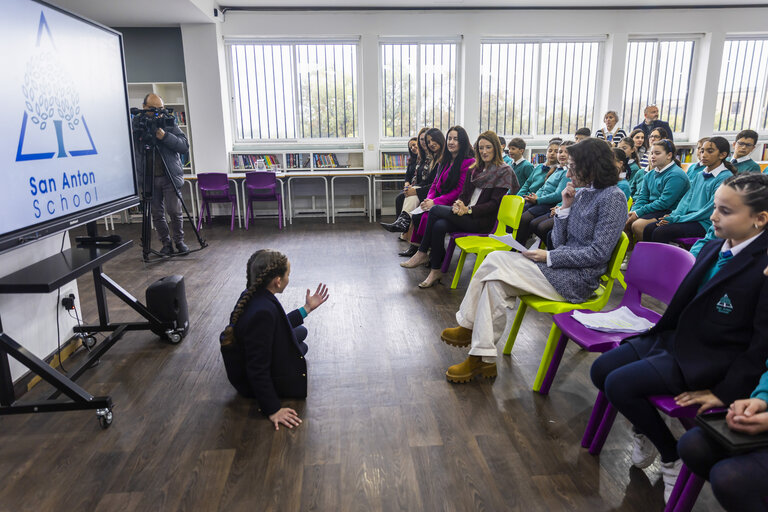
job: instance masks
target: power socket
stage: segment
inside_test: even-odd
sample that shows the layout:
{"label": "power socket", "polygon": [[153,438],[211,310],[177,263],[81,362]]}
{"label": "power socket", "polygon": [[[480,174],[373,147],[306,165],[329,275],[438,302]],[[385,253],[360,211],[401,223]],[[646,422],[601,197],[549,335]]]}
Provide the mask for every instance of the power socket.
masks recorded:
{"label": "power socket", "polygon": [[71,293],[69,295],[63,298],[62,298],[61,302],[62,306],[65,310],[74,310],[75,308],[75,295]]}

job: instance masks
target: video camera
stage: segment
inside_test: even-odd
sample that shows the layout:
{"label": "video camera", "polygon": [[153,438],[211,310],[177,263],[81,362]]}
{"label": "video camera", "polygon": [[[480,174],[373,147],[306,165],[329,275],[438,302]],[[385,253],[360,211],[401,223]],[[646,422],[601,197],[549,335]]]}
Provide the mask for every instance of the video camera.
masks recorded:
{"label": "video camera", "polygon": [[144,143],[151,143],[155,141],[157,130],[161,128],[166,130],[175,126],[176,120],[172,113],[174,108],[149,108],[145,109],[131,108],[130,112],[133,117],[132,124],[134,135],[137,139]]}

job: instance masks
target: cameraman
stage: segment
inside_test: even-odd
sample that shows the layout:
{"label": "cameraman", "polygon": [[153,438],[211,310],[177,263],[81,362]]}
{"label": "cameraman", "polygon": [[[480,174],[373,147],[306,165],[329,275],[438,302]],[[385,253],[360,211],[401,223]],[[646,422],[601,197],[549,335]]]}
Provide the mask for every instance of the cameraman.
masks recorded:
{"label": "cameraman", "polygon": [[[175,124],[166,130],[159,128],[153,133],[157,150],[153,168],[154,186],[151,201],[152,219],[159,238],[163,246],[160,252],[163,256],[170,256],[173,252],[171,237],[165,215],[166,207],[171,220],[171,229],[177,252],[181,254],[189,253],[189,248],[184,242],[182,207],[180,200],[176,193],[176,189],[181,190],[184,182],[183,171],[180,154],[188,154],[189,144],[186,135]],[[158,95],[150,93],[144,97],[142,109],[151,111],[139,113],[133,119],[134,144],[139,182],[142,187],[144,183],[145,159],[153,153],[143,151],[142,135],[150,136],[153,134],[142,134],[142,116],[153,118],[166,114],[163,101]],[[164,172],[167,165],[168,173]]]}

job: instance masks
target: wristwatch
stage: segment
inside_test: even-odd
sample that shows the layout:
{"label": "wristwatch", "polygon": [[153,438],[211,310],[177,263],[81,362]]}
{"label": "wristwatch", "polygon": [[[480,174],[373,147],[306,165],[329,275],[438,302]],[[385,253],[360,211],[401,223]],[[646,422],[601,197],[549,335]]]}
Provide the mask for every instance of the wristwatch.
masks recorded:
{"label": "wristwatch", "polygon": [[472,208],[470,205],[467,210],[467,214],[472,215]]}

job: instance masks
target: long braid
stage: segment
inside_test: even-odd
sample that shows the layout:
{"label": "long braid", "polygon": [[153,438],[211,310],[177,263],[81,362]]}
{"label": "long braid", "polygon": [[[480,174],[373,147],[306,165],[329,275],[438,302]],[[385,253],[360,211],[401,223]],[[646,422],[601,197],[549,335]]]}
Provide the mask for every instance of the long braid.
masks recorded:
{"label": "long braid", "polygon": [[235,343],[234,328],[243,312],[255,293],[266,287],[275,277],[284,275],[287,270],[288,260],[282,253],[268,249],[262,249],[252,254],[247,263],[247,279],[246,290],[236,304],[230,316],[229,323],[222,332],[220,336],[220,345],[225,346]]}

